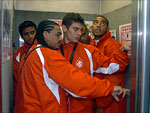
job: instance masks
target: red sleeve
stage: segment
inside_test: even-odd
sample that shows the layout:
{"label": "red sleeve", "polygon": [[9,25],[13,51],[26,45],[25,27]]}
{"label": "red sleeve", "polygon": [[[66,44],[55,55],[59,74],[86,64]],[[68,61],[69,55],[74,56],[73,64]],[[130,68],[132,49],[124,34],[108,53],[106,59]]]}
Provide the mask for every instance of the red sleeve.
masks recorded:
{"label": "red sleeve", "polygon": [[92,77],[85,73],[84,73],[78,69],[73,66],[67,61],[65,59],[59,52],[53,51],[53,55],[52,52],[48,52],[52,54],[47,54],[47,52],[44,54],[43,55],[45,59],[49,59],[45,61],[45,67],[47,71],[48,72],[50,77],[57,83],[61,86],[75,94],[79,96],[85,96],[90,98],[94,98],[104,96],[106,96],[112,93],[113,89],[113,85],[111,85],[109,81],[105,80],[101,80],[95,77]]}
{"label": "red sleeve", "polygon": [[19,53],[14,53],[13,58],[13,98],[15,98],[17,85],[18,79],[17,75],[18,71],[18,68],[19,64],[17,60],[16,59],[16,58],[18,54]]}
{"label": "red sleeve", "polygon": [[[96,98],[96,103],[98,108],[103,108],[107,107],[114,101],[115,101],[113,97],[110,95],[109,95],[105,97]],[[122,95],[117,96],[121,99],[122,97]]]}
{"label": "red sleeve", "polygon": [[95,52],[94,50],[92,57],[93,55],[94,63],[94,69],[96,69],[100,67],[101,68],[108,68],[109,65],[114,63],[119,65],[119,70],[116,72],[114,73],[117,73],[124,72],[129,62],[129,58],[127,57],[127,53],[122,51],[122,50],[119,49],[119,50],[114,51],[113,55],[112,57],[108,57],[106,56],[101,52],[97,51],[97,49],[95,49]]}
{"label": "red sleeve", "polygon": [[18,72],[21,58],[23,55],[26,49],[22,46],[23,47],[20,47],[15,53],[14,51],[13,58],[13,94],[15,98],[17,86],[18,80]]}
{"label": "red sleeve", "polygon": [[[112,39],[107,42],[109,43],[106,43],[105,47],[103,47],[107,49],[104,49],[105,53],[106,56],[110,57],[114,57],[116,61],[117,59],[119,63],[120,61],[121,63],[120,64],[120,68],[121,68],[119,72],[124,72],[125,71],[127,66],[128,66],[129,62],[129,58],[127,54],[127,52],[123,52],[121,49],[121,47],[122,45],[117,41],[113,39]],[[118,57],[115,57],[116,56]]]}
{"label": "red sleeve", "polygon": [[[101,79],[105,79],[110,80],[110,82],[114,85],[119,85],[123,87],[125,87],[124,84],[125,77],[125,73],[126,67],[127,67],[129,62],[129,58],[127,54],[127,52],[123,52],[120,48],[121,48],[121,44],[115,40],[112,39],[105,43],[102,48],[99,49],[105,52],[103,53],[109,58],[111,58],[111,63],[112,61],[118,63],[120,66],[120,70],[115,73],[110,75],[96,74],[95,75],[96,77],[100,76]],[[103,108],[108,106],[114,101],[115,101],[113,97],[111,96],[105,96],[107,97],[103,97],[96,99],[97,106],[100,108]]]}

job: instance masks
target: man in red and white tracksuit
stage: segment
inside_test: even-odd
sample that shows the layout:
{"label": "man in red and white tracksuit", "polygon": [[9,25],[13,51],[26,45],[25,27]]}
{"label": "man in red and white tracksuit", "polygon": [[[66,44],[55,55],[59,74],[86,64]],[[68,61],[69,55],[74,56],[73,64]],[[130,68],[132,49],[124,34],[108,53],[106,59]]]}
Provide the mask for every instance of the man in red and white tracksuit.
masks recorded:
{"label": "man in red and white tracksuit", "polygon": [[[104,56],[102,52],[98,53],[99,51],[98,49],[93,46],[85,44],[78,42],[79,38],[80,39],[82,32],[82,28],[84,24],[84,22],[82,18],[79,14],[73,13],[68,13],[63,19],[62,23],[62,27],[64,34],[64,36],[61,48],[60,49],[60,50],[62,54],[72,65],[86,73],[87,73],[92,76],[93,76],[93,73],[101,73],[106,74],[119,73],[125,70],[129,62],[129,58],[127,57],[123,58],[125,59],[121,59],[125,56],[126,56],[128,55],[120,49],[121,48],[116,49],[112,57],[108,57]],[[70,95],[69,96],[69,112],[72,113],[93,113],[93,99],[85,98],[76,98]],[[109,63],[109,67],[108,65]]]}
{"label": "man in red and white tracksuit", "polygon": [[30,46],[35,36],[36,32],[36,25],[31,21],[25,21],[19,25],[19,32],[21,36],[24,41],[24,45],[19,48],[14,52],[13,57],[13,88],[14,98],[16,94],[16,90],[19,76],[18,72],[19,66],[19,65],[21,61],[22,56],[26,53]]}
{"label": "man in red and white tracksuit", "polygon": [[[103,16],[98,16],[93,20],[92,31],[95,38],[95,45],[99,50],[100,51],[104,53],[104,55],[108,57],[112,57],[117,54],[119,55],[122,54],[122,53],[115,51],[121,48],[122,50],[122,45],[117,41],[115,39],[111,38],[111,33],[109,31],[109,23],[107,19]],[[120,96],[120,101],[118,102],[113,99],[112,96],[108,96],[106,97],[105,97],[97,99],[96,100],[97,107],[103,109],[103,113],[126,113],[126,98],[121,98]],[[117,85],[121,85],[119,86],[125,87],[125,82],[124,84],[126,73],[126,67],[128,64],[128,62],[127,61],[125,67],[123,71],[119,73],[115,73],[110,75],[108,74],[97,74],[93,75],[101,79],[107,79],[107,80],[111,81],[112,84]],[[123,60],[128,59],[128,57],[127,52],[124,52],[124,55],[123,55],[119,58]]]}

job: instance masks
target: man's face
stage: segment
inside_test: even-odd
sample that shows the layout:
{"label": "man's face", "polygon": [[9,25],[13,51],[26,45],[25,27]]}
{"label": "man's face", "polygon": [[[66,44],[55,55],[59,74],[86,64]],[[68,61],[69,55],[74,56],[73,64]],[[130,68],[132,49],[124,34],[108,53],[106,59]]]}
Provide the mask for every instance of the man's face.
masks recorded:
{"label": "man's face", "polygon": [[78,41],[80,38],[82,33],[81,33],[83,25],[77,22],[73,22],[68,29],[65,25],[62,26],[64,27],[62,27],[64,32],[65,40],[66,43],[71,42],[78,42]]}
{"label": "man's face", "polygon": [[101,37],[107,32],[109,28],[108,28],[106,20],[102,17],[96,17],[93,21],[92,29],[93,35],[97,37]]}
{"label": "man's face", "polygon": [[31,44],[36,34],[36,29],[33,27],[29,27],[25,28],[22,32],[22,37],[26,43]]}
{"label": "man's face", "polygon": [[89,44],[90,40],[90,38],[88,36],[89,32],[85,25],[83,25],[82,34],[79,40],[81,42],[87,44]]}
{"label": "man's face", "polygon": [[60,27],[58,26],[54,26],[54,28],[51,32],[50,30],[50,34],[48,31],[44,31],[44,34],[45,40],[50,47],[54,49],[59,49],[59,47],[61,43],[62,37],[61,38],[62,33]]}

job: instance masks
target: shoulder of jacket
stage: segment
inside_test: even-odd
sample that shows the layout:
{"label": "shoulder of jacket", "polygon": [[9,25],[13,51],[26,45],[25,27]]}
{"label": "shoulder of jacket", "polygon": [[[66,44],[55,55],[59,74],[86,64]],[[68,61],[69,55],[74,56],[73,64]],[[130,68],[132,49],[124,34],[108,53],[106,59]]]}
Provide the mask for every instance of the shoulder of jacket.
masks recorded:
{"label": "shoulder of jacket", "polygon": [[93,53],[100,50],[94,46],[90,45],[87,45],[83,48],[86,49],[91,53]]}
{"label": "shoulder of jacket", "polygon": [[25,49],[24,46],[22,46],[18,48],[14,53],[15,54],[16,52],[16,54]]}
{"label": "shoulder of jacket", "polygon": [[107,45],[110,46],[119,46],[117,45],[121,46],[121,43],[118,41],[112,38],[110,38],[106,40],[105,43],[106,47]]}

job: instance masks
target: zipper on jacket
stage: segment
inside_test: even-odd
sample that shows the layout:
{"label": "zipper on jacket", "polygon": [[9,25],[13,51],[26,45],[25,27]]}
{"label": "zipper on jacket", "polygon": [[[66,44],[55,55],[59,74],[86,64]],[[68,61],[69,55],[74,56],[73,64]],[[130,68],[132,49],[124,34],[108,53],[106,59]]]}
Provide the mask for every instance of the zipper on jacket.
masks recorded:
{"label": "zipper on jacket", "polygon": [[70,102],[69,95],[70,94],[66,93],[67,99],[67,107],[68,113],[70,113]]}

